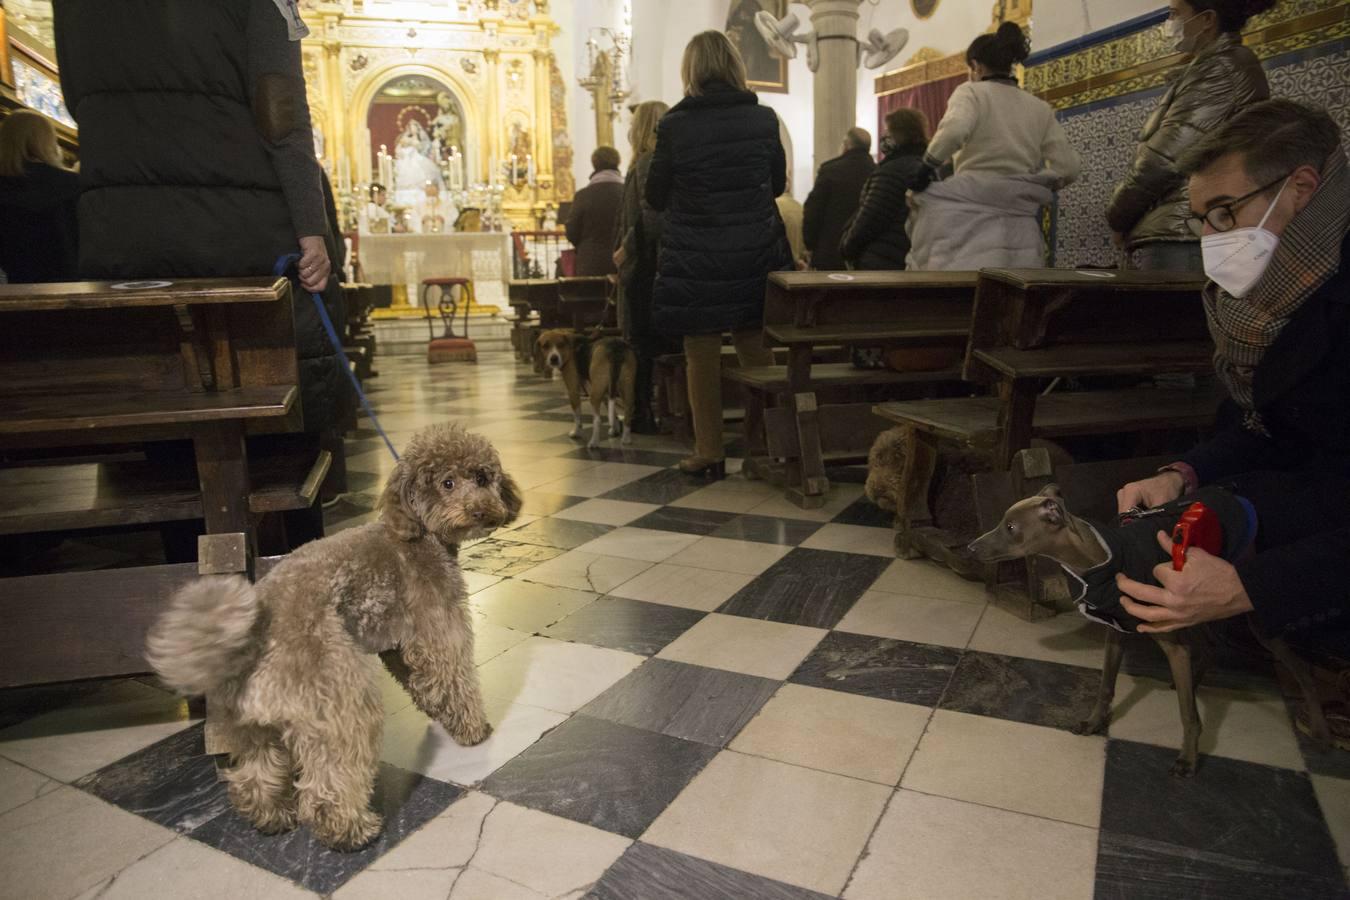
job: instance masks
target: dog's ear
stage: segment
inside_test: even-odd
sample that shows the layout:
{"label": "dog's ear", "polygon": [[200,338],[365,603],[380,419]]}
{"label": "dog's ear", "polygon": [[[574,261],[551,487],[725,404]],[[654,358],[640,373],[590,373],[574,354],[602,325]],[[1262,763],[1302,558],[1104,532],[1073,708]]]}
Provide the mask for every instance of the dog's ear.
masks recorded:
{"label": "dog's ear", "polygon": [[520,488],[510,475],[503,473],[499,483],[499,494],[507,513],[507,518],[503,524],[509,524],[517,519],[521,511],[523,504]]}
{"label": "dog's ear", "polygon": [[412,468],[405,458],[399,462],[387,482],[378,504],[380,518],[399,540],[410,542],[420,539],[426,531],[416,512],[413,500],[415,481]]}
{"label": "dog's ear", "polygon": [[1038,492],[1037,496],[1053,498],[1062,501],[1062,494],[1056,483],[1052,483],[1047,485]]}
{"label": "dog's ear", "polygon": [[1040,520],[1053,527],[1062,528],[1067,524],[1067,514],[1062,500],[1057,491],[1048,496],[1043,490],[1039,495],[1044,497],[1038,509],[1038,516]]}

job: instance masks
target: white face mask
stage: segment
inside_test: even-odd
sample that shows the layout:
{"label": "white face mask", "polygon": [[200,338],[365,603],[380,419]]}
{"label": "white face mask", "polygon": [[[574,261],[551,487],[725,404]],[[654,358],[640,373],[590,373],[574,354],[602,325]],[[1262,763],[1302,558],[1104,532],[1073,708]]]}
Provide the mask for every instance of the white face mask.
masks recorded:
{"label": "white face mask", "polygon": [[1232,297],[1243,298],[1262,277],[1272,258],[1279,241],[1279,236],[1263,228],[1288,182],[1287,177],[1257,226],[1234,229],[1230,231],[1206,235],[1200,239],[1205,274]]}
{"label": "white face mask", "polygon": [[1189,52],[1191,41],[1185,36],[1184,27],[1187,23],[1203,13],[1198,13],[1185,19],[1169,18],[1163,22],[1161,26],[1165,37],[1172,42],[1175,50],[1179,52]]}

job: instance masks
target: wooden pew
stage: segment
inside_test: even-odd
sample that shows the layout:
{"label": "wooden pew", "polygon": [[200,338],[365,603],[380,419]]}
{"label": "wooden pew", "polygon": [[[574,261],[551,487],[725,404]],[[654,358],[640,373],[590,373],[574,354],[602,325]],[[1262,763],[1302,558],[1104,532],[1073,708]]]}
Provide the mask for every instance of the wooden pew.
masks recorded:
{"label": "wooden pew", "polygon": [[521,362],[531,362],[537,374],[543,372],[542,360],[538,357],[535,344],[538,334],[544,330],[567,327],[567,321],[561,308],[558,281],[554,279],[514,279],[508,283],[508,299],[516,313],[513,323],[512,341]]}
{"label": "wooden pew", "polygon": [[574,330],[581,331],[603,325],[610,297],[614,291],[607,276],[560,277],[557,282],[560,309]]}
{"label": "wooden pew", "polygon": [[865,459],[872,440],[880,430],[869,402],[860,402],[864,392],[925,391],[936,382],[955,381],[960,375],[955,367],[934,371],[906,372],[860,369],[844,364],[813,368],[813,355],[822,347],[840,344],[959,352],[967,338],[976,279],[974,272],[862,272],[842,273],[788,272],[771,274],[766,292],[764,323],[767,343],[788,349],[788,365],[734,371],[728,376],[745,386],[747,395],[747,434],[754,434],[762,417],[766,455],[787,460],[785,478],[788,498],[802,507],[819,507],[828,486],[824,462]]}
{"label": "wooden pew", "polygon": [[279,278],[127,283],[126,288],[106,283],[0,285],[0,453],[31,456],[47,448],[123,445],[174,439],[192,441],[195,477],[159,463],[35,466],[8,466],[0,475],[0,534],[203,518],[198,563],[13,577],[0,582],[0,686],[141,672],[144,632],[171,590],[201,573],[253,573],[257,554],[257,517],[264,512],[309,506],[332,458],[323,450],[306,460],[275,458],[250,466],[246,435],[294,431],[299,425],[297,365],[289,283]]}
{"label": "wooden pew", "polygon": [[[1205,282],[1192,276],[1164,273],[1051,270],[983,270],[980,275],[963,369],[965,380],[988,388],[990,396],[890,402],[875,406],[878,416],[905,429],[906,469],[901,478],[908,512],[897,516],[897,550],[901,556],[928,555],[944,561],[950,552],[952,538],[929,526],[928,493],[941,442],[952,442],[987,454],[992,471],[1006,471],[1013,457],[1034,439],[1116,434],[1132,439],[1149,432],[1209,427],[1220,397],[1212,386],[1188,390],[1158,389],[1148,383],[1135,387],[1042,393],[1058,379],[1100,376],[1146,376],[1176,372],[1201,373],[1211,370],[1212,352],[1199,293]],[[1133,448],[1122,447],[1121,457],[1134,455]]]}

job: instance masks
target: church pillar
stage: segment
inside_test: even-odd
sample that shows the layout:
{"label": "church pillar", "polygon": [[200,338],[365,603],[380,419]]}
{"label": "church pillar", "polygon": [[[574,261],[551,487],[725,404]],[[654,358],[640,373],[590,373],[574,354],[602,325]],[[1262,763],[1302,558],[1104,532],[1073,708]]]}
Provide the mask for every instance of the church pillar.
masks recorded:
{"label": "church pillar", "polygon": [[325,40],[324,45],[324,70],[325,100],[329,113],[327,117],[328,132],[324,138],[334,165],[333,179],[335,190],[349,178],[353,180],[357,177],[352,168],[353,151],[350,130],[347,126],[346,103],[344,96],[341,56],[342,43],[338,40]]}
{"label": "church pillar", "polygon": [[814,110],[813,171],[825,161],[837,155],[844,133],[855,125],[858,60],[857,30],[861,0],[805,0],[811,11],[811,22],[817,39],[819,66],[814,75]]}
{"label": "church pillar", "polygon": [[533,51],[534,67],[535,112],[534,149],[538,186],[544,197],[551,197],[553,182],[553,165],[551,83],[551,52],[547,49],[537,48]]}
{"label": "church pillar", "polygon": [[500,97],[500,49],[494,46],[484,48],[483,53],[486,65],[486,97],[484,107],[484,114],[486,145],[483,149],[485,158],[483,167],[487,174],[485,181],[490,184],[500,176],[500,165],[502,150],[503,118]]}

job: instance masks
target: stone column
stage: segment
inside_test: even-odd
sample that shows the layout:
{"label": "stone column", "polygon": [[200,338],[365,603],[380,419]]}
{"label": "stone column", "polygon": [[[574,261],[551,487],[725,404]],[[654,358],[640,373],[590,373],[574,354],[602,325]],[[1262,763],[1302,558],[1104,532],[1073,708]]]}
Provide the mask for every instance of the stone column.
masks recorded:
{"label": "stone column", "polygon": [[819,66],[814,75],[814,109],[813,172],[825,161],[837,155],[844,133],[855,125],[858,59],[857,27],[861,0],[805,0],[811,12],[811,24],[817,39]]}

